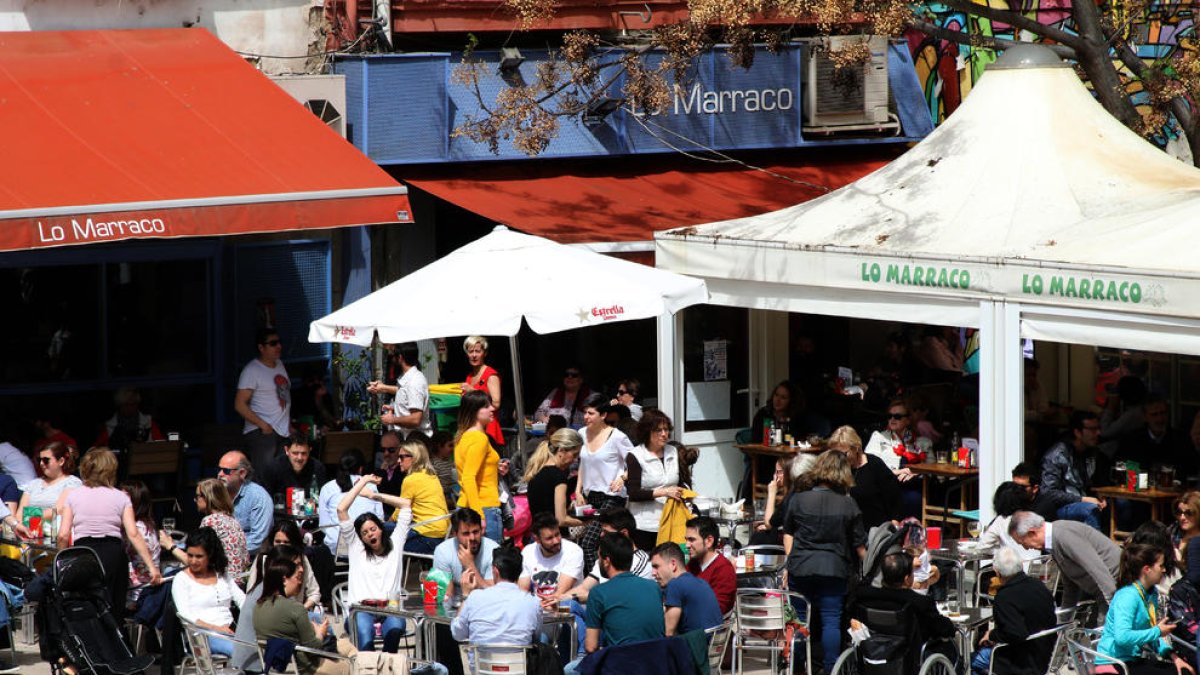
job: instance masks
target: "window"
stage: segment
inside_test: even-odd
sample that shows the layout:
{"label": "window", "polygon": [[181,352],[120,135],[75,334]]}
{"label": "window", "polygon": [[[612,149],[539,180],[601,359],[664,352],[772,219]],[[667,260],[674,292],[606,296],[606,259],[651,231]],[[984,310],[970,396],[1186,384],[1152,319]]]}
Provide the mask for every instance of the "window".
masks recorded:
{"label": "window", "polygon": [[685,390],[685,431],[693,431],[746,428],[749,424],[749,405],[746,391],[749,386],[749,309],[709,305],[700,305],[683,310],[683,355]]}

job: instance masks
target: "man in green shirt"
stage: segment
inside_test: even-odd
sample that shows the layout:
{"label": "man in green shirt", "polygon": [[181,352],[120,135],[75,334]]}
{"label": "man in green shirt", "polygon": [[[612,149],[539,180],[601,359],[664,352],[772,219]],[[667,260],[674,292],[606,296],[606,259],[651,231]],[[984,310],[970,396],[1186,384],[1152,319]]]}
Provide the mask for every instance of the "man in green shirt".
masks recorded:
{"label": "man in green shirt", "polygon": [[610,646],[665,637],[664,617],[660,589],[656,583],[629,572],[633,557],[633,546],[629,539],[619,534],[612,533],[601,536],[598,548],[600,571],[609,580],[591,590],[587,605],[585,650],[589,653]]}

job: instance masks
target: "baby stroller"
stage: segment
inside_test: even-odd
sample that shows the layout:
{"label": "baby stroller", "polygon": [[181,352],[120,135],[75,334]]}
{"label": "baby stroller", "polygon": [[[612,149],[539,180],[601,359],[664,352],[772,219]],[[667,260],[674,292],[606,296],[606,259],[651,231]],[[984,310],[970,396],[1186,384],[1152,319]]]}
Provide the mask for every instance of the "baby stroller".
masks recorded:
{"label": "baby stroller", "polygon": [[81,672],[96,675],[132,675],[143,672],[153,664],[153,655],[134,656],[111,611],[102,563],[92,549],[87,547],[72,547],[61,551],[56,555],[53,566],[53,587],[39,605],[42,658],[52,664],[52,672],[58,675],[64,672],[59,657],[63,657]]}

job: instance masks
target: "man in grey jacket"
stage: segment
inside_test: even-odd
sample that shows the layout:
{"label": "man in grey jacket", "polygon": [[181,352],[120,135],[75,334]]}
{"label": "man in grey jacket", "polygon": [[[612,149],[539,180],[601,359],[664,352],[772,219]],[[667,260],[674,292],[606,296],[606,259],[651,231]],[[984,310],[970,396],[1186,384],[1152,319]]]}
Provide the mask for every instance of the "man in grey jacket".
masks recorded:
{"label": "man in grey jacket", "polygon": [[1060,571],[1065,582],[1063,600],[1063,607],[1075,606],[1081,595],[1096,601],[1099,616],[1104,616],[1115,591],[1121,550],[1113,541],[1090,526],[1065,519],[1050,524],[1034,512],[1018,511],[1012,516],[1009,526],[1009,535],[1025,548],[1044,551],[1051,554]]}

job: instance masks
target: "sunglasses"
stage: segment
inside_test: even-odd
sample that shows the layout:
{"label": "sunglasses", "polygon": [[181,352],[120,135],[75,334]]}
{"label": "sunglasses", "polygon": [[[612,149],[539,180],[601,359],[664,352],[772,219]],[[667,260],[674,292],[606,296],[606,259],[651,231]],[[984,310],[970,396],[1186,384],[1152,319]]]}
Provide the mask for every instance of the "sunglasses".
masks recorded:
{"label": "sunglasses", "polygon": [[218,467],[218,473],[221,475],[227,475],[232,473],[237,470],[237,467],[231,468],[222,467]]}
{"label": "sunglasses", "polygon": [[406,453],[402,453],[398,455],[399,460],[400,459],[410,459],[414,456]]}
{"label": "sunglasses", "polygon": [[625,395],[629,393],[626,390],[622,389],[618,389],[617,391],[617,395]]}
{"label": "sunglasses", "polygon": [[43,465],[47,465],[50,464],[53,458],[51,457],[39,457],[38,459],[39,463]]}
{"label": "sunglasses", "polygon": [[893,420],[901,420],[907,418],[909,415],[906,413],[890,413],[889,418]]}
{"label": "sunglasses", "polygon": [[573,378],[577,378],[581,376],[581,373],[578,371],[567,371],[564,373],[564,377]]}
{"label": "sunglasses", "polygon": [[1177,508],[1175,512],[1177,516],[1178,515],[1185,516],[1190,518],[1194,515],[1194,511],[1192,509],[1184,508]]}
{"label": "sunglasses", "polygon": [[273,347],[281,345],[281,340],[277,339],[273,339],[263,343],[264,345]]}

